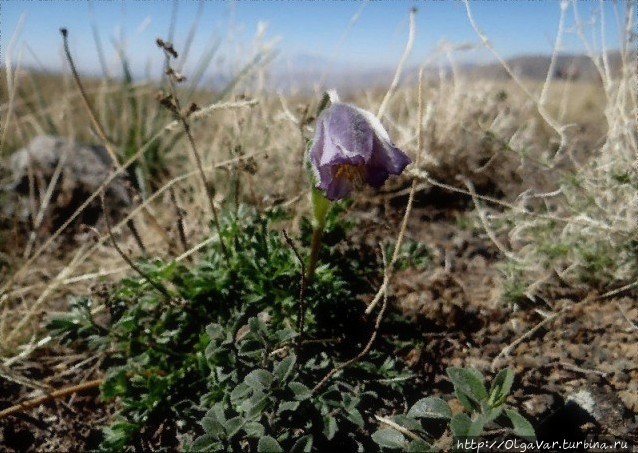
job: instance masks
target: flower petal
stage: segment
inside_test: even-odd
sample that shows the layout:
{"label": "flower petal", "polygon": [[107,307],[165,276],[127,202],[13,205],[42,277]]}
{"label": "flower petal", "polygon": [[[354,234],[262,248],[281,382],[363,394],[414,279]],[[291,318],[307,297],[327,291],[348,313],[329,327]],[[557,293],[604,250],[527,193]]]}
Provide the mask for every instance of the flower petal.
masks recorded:
{"label": "flower petal", "polygon": [[373,150],[372,157],[366,168],[366,182],[370,185],[377,188],[383,184],[390,174],[397,175],[401,174],[405,167],[411,163],[411,159],[405,154],[390,142],[388,143],[383,143],[379,140],[375,140],[375,145]]}
{"label": "flower petal", "polygon": [[321,165],[331,164],[338,160],[342,161],[339,157],[349,159],[352,164],[367,162],[371,156],[373,141],[373,131],[365,117],[354,107],[343,103],[335,103],[328,109],[324,111],[325,117],[320,119],[324,124],[326,133],[334,148],[328,147],[325,149],[320,161]]}
{"label": "flower petal", "polygon": [[345,178],[339,178],[335,177],[331,179],[330,183],[325,186],[327,187],[318,187],[325,191],[325,195],[329,200],[333,201],[341,199],[347,197],[351,192],[353,188],[353,183]]}

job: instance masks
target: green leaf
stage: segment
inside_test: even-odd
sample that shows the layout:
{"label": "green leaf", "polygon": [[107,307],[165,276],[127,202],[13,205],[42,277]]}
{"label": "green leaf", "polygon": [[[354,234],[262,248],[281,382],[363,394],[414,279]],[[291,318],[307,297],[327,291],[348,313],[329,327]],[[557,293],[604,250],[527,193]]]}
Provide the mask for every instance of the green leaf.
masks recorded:
{"label": "green leaf", "polygon": [[211,323],[213,324],[209,324],[206,328],[206,332],[212,341],[223,338],[224,334],[224,330],[222,326],[221,325],[216,323]]}
{"label": "green leaf", "polygon": [[478,370],[466,368],[449,367],[446,371],[455,388],[456,391],[464,394],[475,402],[479,403],[488,398],[487,390],[485,388],[483,375]]}
{"label": "green leaf", "polygon": [[473,437],[482,435],[484,424],[484,419],[480,417],[473,421],[469,416],[463,413],[457,413],[452,418],[450,424],[450,428],[454,437]]}
{"label": "green leaf", "polygon": [[230,397],[232,403],[236,405],[240,404],[241,400],[245,399],[252,392],[252,388],[247,384],[242,382],[235,387],[231,393]]}
{"label": "green leaf", "polygon": [[313,436],[309,434],[304,436],[297,440],[290,451],[293,453],[300,452],[307,453],[311,452],[313,443]]}
{"label": "green leaf", "polygon": [[501,415],[503,411],[502,407],[498,407],[494,408],[489,408],[483,413],[485,418],[486,422],[490,422],[493,421]]}
{"label": "green leaf", "polygon": [[497,407],[503,405],[510,392],[514,379],[514,372],[509,368],[501,370],[491,383],[489,402],[491,407]]}
{"label": "green leaf", "polygon": [[250,329],[250,332],[259,337],[261,341],[265,342],[265,337],[267,337],[267,328],[265,323],[260,319],[256,317],[251,317],[248,322],[248,325]]}
{"label": "green leaf", "polygon": [[130,423],[119,418],[109,426],[105,427],[104,432],[104,444],[111,449],[119,451],[123,449],[127,441],[139,428],[136,424]]}
{"label": "green leaf", "polygon": [[431,446],[424,441],[419,439],[418,440],[414,440],[409,443],[407,448],[407,452],[411,453],[415,453],[428,452],[432,451]]}
{"label": "green leaf", "polygon": [[352,408],[348,410],[346,417],[347,419],[356,425],[362,428],[363,427],[365,423],[361,414],[356,408]]}
{"label": "green leaf", "polygon": [[219,422],[220,424],[224,424],[226,421],[224,410],[222,403],[216,403],[207,411],[206,416],[209,417],[213,418]]}
{"label": "green leaf", "polygon": [[232,418],[228,419],[224,426],[227,438],[233,437],[242,427],[244,420],[242,417],[237,416]]}
{"label": "green leaf", "polygon": [[448,404],[443,399],[436,397],[426,397],[416,402],[408,412],[409,417],[419,418],[440,419],[451,419],[452,413]]}
{"label": "green leaf", "polygon": [[463,413],[456,413],[452,418],[450,422],[450,427],[452,434],[456,437],[466,437],[472,423],[470,417]]}
{"label": "green leaf", "polygon": [[245,377],[244,382],[249,386],[255,390],[259,391],[263,390],[271,385],[273,381],[273,375],[266,370],[261,369],[257,369],[252,371]]}
{"label": "green leaf", "polygon": [[299,406],[300,402],[298,401],[283,401],[285,402],[281,402],[277,411],[277,415],[287,411],[295,411]]}
{"label": "green leaf", "polygon": [[216,419],[212,417],[206,416],[201,419],[200,423],[204,430],[206,434],[211,435],[215,440],[220,439],[224,432],[224,428],[220,422]]}
{"label": "green leaf", "polygon": [[250,419],[259,418],[268,405],[269,399],[268,395],[262,392],[255,392],[251,398],[243,402],[242,406],[246,412],[246,416]]}
{"label": "green leaf", "polygon": [[324,426],[323,433],[328,440],[332,440],[336,433],[338,428],[336,418],[327,414],[323,419]]}
{"label": "green leaf", "polygon": [[244,424],[243,429],[246,433],[246,437],[254,438],[263,437],[265,430],[262,424],[258,422],[248,422]]}
{"label": "green leaf", "polygon": [[405,415],[400,414],[392,417],[391,416],[391,420],[401,426],[409,430],[414,432],[423,431],[423,428],[420,421]]}
{"label": "green leaf", "polygon": [[265,436],[260,438],[257,449],[258,453],[283,453],[283,450],[279,443],[271,436]]}
{"label": "green leaf", "polygon": [[219,451],[221,446],[217,439],[210,435],[206,434],[197,438],[189,448],[193,451],[201,452],[214,451]]}
{"label": "green leaf", "polygon": [[455,389],[455,395],[464,408],[468,411],[471,412],[477,411],[480,406],[480,404],[475,403],[465,394],[457,389]]}
{"label": "green leaf", "polygon": [[110,399],[125,394],[127,390],[128,384],[126,373],[126,370],[122,368],[113,368],[108,374],[101,386],[101,394],[103,399]]}
{"label": "green leaf", "polygon": [[483,432],[485,421],[483,417],[479,416],[476,420],[473,421],[471,425],[467,435],[471,437],[476,437],[480,436]]}
{"label": "green leaf", "polygon": [[403,448],[405,444],[406,440],[403,434],[396,430],[391,428],[383,428],[378,430],[372,434],[372,440],[376,443],[382,447],[386,448],[395,449]]}
{"label": "green leaf", "polygon": [[310,389],[306,386],[299,382],[295,381],[288,384],[288,386],[294,394],[294,398],[299,401],[302,401],[311,397],[312,393]]}
{"label": "green leaf", "polygon": [[513,410],[505,409],[504,412],[511,422],[513,427],[513,431],[515,435],[519,437],[530,438],[535,438],[535,431],[532,425],[522,416],[517,412]]}
{"label": "green leaf", "polygon": [[278,381],[283,384],[290,374],[294,368],[296,361],[296,355],[292,354],[283,359],[274,366],[273,372],[274,378]]}
{"label": "green leaf", "polygon": [[275,334],[275,337],[278,343],[282,343],[290,340],[294,338],[298,335],[294,330],[290,329],[280,329],[282,330],[278,330]]}

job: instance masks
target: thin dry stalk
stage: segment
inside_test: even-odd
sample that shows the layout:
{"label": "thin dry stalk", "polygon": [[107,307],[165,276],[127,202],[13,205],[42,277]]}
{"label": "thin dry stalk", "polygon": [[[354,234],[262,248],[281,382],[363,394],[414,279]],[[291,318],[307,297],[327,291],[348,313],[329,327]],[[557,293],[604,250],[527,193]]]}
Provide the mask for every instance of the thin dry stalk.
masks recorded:
{"label": "thin dry stalk", "polygon": [[6,68],[7,90],[9,97],[9,101],[2,131],[2,135],[0,139],[0,151],[3,149],[12,116],[15,97],[17,90],[14,84],[19,64],[15,71],[12,71],[12,60],[11,56],[18,37],[20,34],[26,18],[26,13],[23,13],[20,17],[16,26],[16,30],[13,34],[6,50],[4,63]]}
{"label": "thin dry stalk", "polygon": [[32,389],[48,391],[50,387],[37,381],[28,378],[19,374],[12,370],[8,367],[0,364],[0,376],[10,381],[18,384]]}
{"label": "thin dry stalk", "polygon": [[217,210],[213,197],[209,189],[209,184],[203,169],[201,157],[196,145],[186,113],[182,109],[178,95],[176,86],[176,82],[180,80],[180,76],[175,73],[170,66],[170,61],[171,57],[176,58],[177,54],[170,43],[166,43],[158,39],[157,44],[164,51],[165,57],[165,67],[168,78],[172,96],[172,101],[174,105],[174,111],[187,137],[202,183],[204,193],[208,201],[209,207],[213,217],[213,221],[219,235],[219,241],[221,249],[227,262],[230,258],[229,253],[222,236],[221,231],[222,231]]}
{"label": "thin dry stalk", "polygon": [[[86,245],[82,245],[70,263],[61,270],[58,274],[44,289],[40,295],[9,333],[3,340],[3,344],[10,345],[17,335],[24,335],[24,329],[28,323],[32,322],[39,308],[50,295],[79,263],[79,259],[88,246]],[[0,302],[4,302],[9,299],[2,299]]]}
{"label": "thin dry stalk", "polygon": [[3,364],[8,367],[22,360],[32,353],[35,350],[46,345],[52,340],[52,336],[48,336],[43,338],[36,342],[32,342],[18,354],[10,358],[3,360]]}
{"label": "thin dry stalk", "polygon": [[68,45],[68,30],[65,28],[61,28],[60,32],[63,38],[64,51],[72,73],[75,82],[77,86],[89,117],[100,139],[103,143],[111,159],[114,166],[119,167],[119,160],[113,146],[108,138],[104,129],[94,113],[94,109],[87,95],[78,73]]}
{"label": "thin dry stalk", "polygon": [[12,287],[16,280],[20,278],[24,273],[34,262],[61,234],[79,215],[111,182],[143,154],[155,140],[159,138],[163,131],[159,131],[145,145],[118,169],[111,173],[102,183],[76,210],[34,253],[8,280],[0,289],[0,294],[6,293],[8,288]]}
{"label": "thin dry stalk", "polygon": [[[539,330],[573,308],[574,304],[566,304],[562,309],[546,318],[513,342],[502,349],[496,357],[492,360],[491,367],[492,371],[495,371],[498,366],[498,363],[501,358],[509,356],[512,351],[520,344],[530,338]],[[588,296],[578,304],[583,304],[597,299],[591,296]]]}
{"label": "thin dry stalk", "polygon": [[184,224],[184,217],[185,210],[181,208],[178,204],[174,188],[171,186],[169,190],[170,196],[171,201],[173,205],[177,219],[177,225],[178,235],[184,251],[188,250],[190,247],[186,236]]}
{"label": "thin dry stalk", "polygon": [[[123,170],[111,141],[109,140],[103,127],[98,120],[93,107],[90,102],[75,66],[68,44],[68,31],[65,27],[60,29],[63,40],[65,54],[71,68],[74,81],[77,86],[91,121],[99,137],[107,151],[111,159],[114,168],[121,172]],[[169,236],[154,216],[146,208],[143,212],[145,218],[156,232],[161,235],[167,243],[171,242]],[[128,225],[133,235],[135,236],[139,246],[144,252],[144,247],[140,237],[134,224],[131,221]]]}
{"label": "thin dry stalk", "polygon": [[631,326],[632,330],[638,331],[638,323],[637,323],[629,318],[629,317],[619,302],[616,302],[617,306],[623,317],[629,324]]}
{"label": "thin dry stalk", "polygon": [[[220,110],[228,110],[246,108],[255,106],[260,102],[254,98],[250,100],[224,102],[218,102],[199,109],[190,115],[188,119],[191,123],[193,123],[209,117],[214,113]],[[165,126],[165,130],[177,130],[181,125],[181,120],[175,120]]]}
{"label": "thin dry stalk", "polygon": [[375,415],[375,417],[379,422],[388,426],[398,431],[412,439],[416,440],[425,441],[421,437],[404,427],[396,423],[390,419],[386,417],[378,416],[380,415]]}
{"label": "thin dry stalk", "polygon": [[[50,246],[90,203],[118,176],[124,173],[125,170],[142,156],[154,142],[160,138],[162,134],[179,123],[177,121],[173,121],[158,131],[134,154],[118,169],[111,173],[102,183],[76,210],[34,253],[30,258],[23,263],[20,267],[6,282],[0,289],[0,306],[7,300],[6,293],[15,283],[33,264],[38,257],[47,250]],[[230,103],[212,104],[209,109],[210,112],[228,108],[242,108],[256,104],[252,102],[245,102],[243,103]],[[265,151],[250,154],[216,164],[206,168],[205,171],[210,171],[265,152]],[[148,203],[162,192],[162,190],[157,192],[132,211],[135,213],[145,209]],[[199,169],[197,171],[186,174],[172,180],[171,184],[178,181],[199,173]],[[130,213],[125,220],[131,218]]]}
{"label": "thin dry stalk", "polygon": [[[57,287],[65,283],[72,283],[76,280],[69,277],[69,273],[74,269],[90,255],[95,250],[111,237],[107,234],[98,239],[92,247],[83,246],[76,254],[70,263],[50,282],[46,286],[41,294],[25,316],[21,320],[17,328],[10,332],[5,341],[7,345],[14,337],[32,318],[37,310]],[[214,235],[201,242],[173,260],[179,262],[187,258],[199,250],[217,239]],[[152,201],[153,197],[157,197],[174,183],[189,177],[199,175],[197,170],[173,179],[146,201],[145,203]],[[263,152],[263,151],[225,161],[207,168],[206,171],[211,171],[229,165],[231,165],[242,159],[246,159]],[[22,352],[18,357],[23,358],[27,356],[41,345],[38,344],[32,348]],[[113,232],[127,222],[125,218],[121,223],[112,228]],[[8,300],[6,293],[0,301],[2,303]],[[98,306],[95,310],[99,310],[103,306]],[[102,275],[102,273],[96,273],[94,276]],[[143,209],[139,205],[138,210]]]}
{"label": "thin dry stalk", "polygon": [[[498,199],[483,195],[475,194],[474,197],[478,200],[486,201],[492,204],[504,207],[514,212],[542,219],[555,221],[567,224],[571,223],[608,231],[612,229],[608,226],[600,223],[586,217],[561,217],[548,214],[535,213],[524,208]],[[433,178],[428,172],[423,169],[414,168],[409,172],[410,175],[423,180],[434,186],[453,192],[473,197],[471,192],[439,181]],[[628,236],[633,233],[629,232],[615,231],[619,234],[624,234]]]}
{"label": "thin dry stalk", "polygon": [[398,64],[391,84],[381,104],[377,113],[377,118],[382,119],[389,102],[398,85],[403,68],[411,52],[414,42],[416,30],[415,18],[417,10],[416,8],[411,8],[409,15],[409,34],[405,49]]}
{"label": "thin dry stalk", "polygon": [[513,253],[508,250],[507,249],[496,236],[496,234],[492,231],[484,211],[479,203],[474,186],[470,180],[466,178],[462,178],[464,183],[468,189],[474,203],[482,225],[485,231],[490,239],[498,249],[500,251],[508,258],[517,262],[523,261]]}
{"label": "thin dry stalk", "polygon": [[569,0],[561,0],[560,7],[560,13],[559,22],[549,66],[547,72],[546,79],[541,91],[538,102],[541,105],[546,106],[548,91],[555,71],[555,67],[558,54],[560,51],[564,27],[566,9],[567,9]]}

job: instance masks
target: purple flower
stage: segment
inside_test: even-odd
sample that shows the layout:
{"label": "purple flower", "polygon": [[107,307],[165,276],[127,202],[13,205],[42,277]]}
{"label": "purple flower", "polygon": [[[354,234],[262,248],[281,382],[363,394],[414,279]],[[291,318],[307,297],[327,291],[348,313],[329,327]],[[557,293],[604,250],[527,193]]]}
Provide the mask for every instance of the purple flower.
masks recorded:
{"label": "purple flower", "polygon": [[360,188],[364,183],[376,188],[380,187],[391,174],[399,175],[412,160],[392,143],[386,131],[376,116],[369,112],[348,104],[337,102],[322,112],[318,119],[313,143],[309,155],[316,182],[316,187],[322,191],[327,198],[334,201],[348,196],[353,189]]}

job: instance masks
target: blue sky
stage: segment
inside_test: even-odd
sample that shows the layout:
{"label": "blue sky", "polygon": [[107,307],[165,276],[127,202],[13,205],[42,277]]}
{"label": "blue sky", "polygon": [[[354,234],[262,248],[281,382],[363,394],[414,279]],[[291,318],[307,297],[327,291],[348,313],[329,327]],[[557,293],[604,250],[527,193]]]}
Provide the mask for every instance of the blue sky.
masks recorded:
{"label": "blue sky", "polygon": [[[464,3],[452,0],[391,0],[387,1],[267,0],[208,1],[182,0],[111,1],[53,0],[44,1],[0,0],[0,43],[3,65],[10,41],[14,39],[11,56],[14,66],[19,58],[24,66],[43,66],[48,69],[61,69],[63,62],[59,29],[62,25],[69,29],[71,47],[79,68],[87,73],[101,73],[91,23],[95,25],[106,55],[107,65],[114,72],[117,64],[113,42],[125,42],[126,52],[136,73],[141,75],[146,67],[159,68],[162,58],[154,43],[156,37],[167,38],[172,16],[176,12],[174,43],[181,51],[194,19],[200,21],[191,52],[195,61],[215,39],[222,41],[219,65],[228,64],[234,59],[246,59],[259,23],[266,23],[265,40],[280,38],[277,47],[281,59],[300,65],[333,62],[350,67],[382,68],[395,66],[404,48],[408,32],[408,10],[417,7],[417,36],[409,64],[419,65],[430,57],[442,39],[457,44],[479,42],[467,19]],[[559,16],[559,2],[555,0],[472,0],[470,4],[477,24],[488,36],[499,53],[505,57],[523,54],[546,54],[551,51]],[[606,25],[605,37],[608,47],[618,48],[619,31],[612,1],[580,0],[578,9],[582,19],[588,19],[600,8],[604,9]],[[573,30],[573,13],[569,7],[563,46],[565,52],[581,52],[583,47]],[[484,61],[488,55],[485,51],[471,51],[457,56],[462,61]],[[590,33],[596,40],[600,45],[600,33]],[[618,11],[623,15],[623,0],[620,0]]]}

